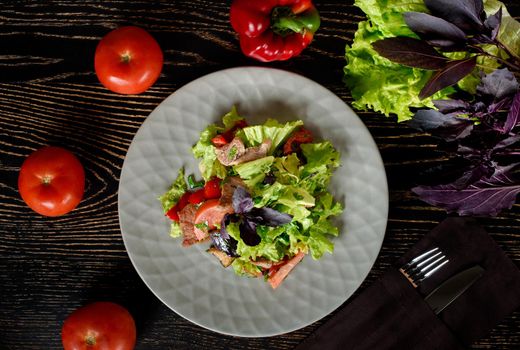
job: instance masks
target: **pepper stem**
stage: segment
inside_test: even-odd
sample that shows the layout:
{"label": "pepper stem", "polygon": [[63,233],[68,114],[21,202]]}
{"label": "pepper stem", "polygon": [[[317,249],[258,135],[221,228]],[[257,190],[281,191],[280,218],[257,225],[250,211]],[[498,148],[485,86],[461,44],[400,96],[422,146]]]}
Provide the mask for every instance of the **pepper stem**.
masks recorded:
{"label": "pepper stem", "polygon": [[271,13],[271,27],[272,31],[279,35],[284,36],[294,33],[303,33],[307,32],[314,33],[320,27],[320,17],[318,11],[313,7],[308,8],[306,11],[296,14],[293,12],[291,7],[283,6],[278,6],[273,9]]}
{"label": "pepper stem", "polygon": [[271,29],[276,33],[282,36],[285,36],[294,32],[299,34],[305,30],[306,26],[292,11],[290,7],[279,6],[273,9],[271,15]]}

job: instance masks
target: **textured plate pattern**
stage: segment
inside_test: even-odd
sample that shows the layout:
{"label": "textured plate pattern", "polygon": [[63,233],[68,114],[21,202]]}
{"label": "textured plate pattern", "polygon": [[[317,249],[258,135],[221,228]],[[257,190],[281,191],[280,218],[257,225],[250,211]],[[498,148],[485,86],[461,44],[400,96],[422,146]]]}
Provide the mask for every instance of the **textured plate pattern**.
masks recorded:
{"label": "textured plate pattern", "polygon": [[[178,314],[199,325],[218,332],[240,336],[270,336],[299,329],[327,315],[343,303],[359,286],[367,275],[379,252],[386,226],[388,206],[388,192],[384,168],[377,148],[367,129],[351,109],[332,93],[317,83],[293,73],[268,68],[235,68],[214,73],[195,80],[178,90],[159,105],[141,126],[130,147],[122,171],[118,198],[120,222],[125,245],[131,260],[140,276],[157,297]],[[262,280],[237,277],[230,269],[223,269],[215,258],[204,252],[206,244],[182,249],[180,239],[175,240],[168,237],[169,223],[162,213],[157,197],[167,189],[181,166],[186,166],[187,173],[198,172],[196,162],[191,154],[191,147],[196,141],[201,130],[211,123],[217,122],[233,105],[237,105],[239,112],[252,123],[259,123],[271,116],[281,121],[303,119],[307,127],[318,135],[331,141],[341,152],[342,165],[334,175],[331,187],[333,194],[345,204],[346,210],[338,222],[342,232],[335,242],[335,254],[328,254],[317,262],[307,256],[276,291]]]}

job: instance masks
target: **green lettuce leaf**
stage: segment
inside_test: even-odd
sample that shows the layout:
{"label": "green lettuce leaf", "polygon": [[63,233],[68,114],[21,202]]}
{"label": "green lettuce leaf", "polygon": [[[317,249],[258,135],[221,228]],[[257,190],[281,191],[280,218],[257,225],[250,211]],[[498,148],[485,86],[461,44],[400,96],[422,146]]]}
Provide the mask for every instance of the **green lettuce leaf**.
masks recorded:
{"label": "green lettuce leaf", "polygon": [[291,155],[281,157],[277,157],[274,162],[273,171],[274,175],[278,181],[284,184],[297,184],[300,180],[300,171],[299,167],[300,165],[300,161],[296,153],[289,154]]}
{"label": "green lettuce leaf", "polygon": [[263,158],[258,159],[233,166],[233,169],[240,177],[245,182],[248,187],[254,187],[258,183],[263,181],[267,173],[269,173],[275,158],[272,156],[268,156]]}
{"label": "green lettuce leaf", "polygon": [[339,232],[337,227],[331,222],[330,218],[339,215],[343,210],[342,205],[334,200],[331,194],[327,192],[325,192],[319,196],[316,204],[316,208],[313,210],[312,215],[314,222],[309,231],[310,235],[309,234],[308,242],[311,252],[311,256],[315,259],[319,259],[326,252],[333,253],[333,244],[328,237],[328,235],[337,236]]}
{"label": "green lettuce leaf", "polygon": [[302,151],[307,161],[305,165],[301,167],[301,175],[302,179],[300,183],[301,187],[312,193],[320,192],[326,190],[330,181],[333,172],[340,164],[339,160],[340,154],[334,148],[330,142],[327,141],[315,144],[302,144]]}
{"label": "green lettuce leaf", "polygon": [[248,260],[243,258],[236,258],[231,265],[234,271],[237,275],[251,277],[255,277],[259,274],[261,273],[261,269],[257,266],[253,264]]}
{"label": "green lettuce leaf", "polygon": [[293,121],[283,124],[273,119],[269,119],[262,125],[248,126],[237,132],[236,136],[240,137],[243,142],[248,146],[256,146],[268,139],[272,141],[271,147],[268,153],[270,155],[284,142],[295,129],[303,125],[303,121],[299,120]]}
{"label": "green lettuce leaf", "polygon": [[212,144],[211,139],[216,136],[218,132],[224,131],[224,129],[213,124],[211,124],[206,129],[201,132],[199,140],[192,148],[192,152],[196,159],[200,159],[199,165],[199,169],[204,180],[208,181],[211,177],[216,176],[222,179],[226,177],[226,169],[217,159],[215,151],[215,146]]}
{"label": "green lettuce leaf", "polygon": [[267,206],[272,207],[273,205],[283,193],[286,186],[277,181],[270,185],[257,185],[252,187],[253,195],[253,199],[255,207],[262,207]]}
{"label": "green lettuce leaf", "polygon": [[162,205],[163,209],[165,213],[170,209],[178,202],[180,198],[187,190],[187,185],[185,179],[185,175],[184,168],[180,168],[178,172],[178,176],[177,177],[167,192],[166,192],[158,198]]}
{"label": "green lettuce leaf", "polygon": [[315,206],[315,199],[308,191],[303,188],[294,186],[285,186],[284,191],[278,199],[276,203],[285,206],[285,208],[283,208],[283,212],[293,215],[293,220],[299,221],[302,220],[310,215],[310,211],[306,208]]}
{"label": "green lettuce leaf", "polygon": [[170,236],[174,238],[176,238],[182,236],[182,231],[179,223],[177,222],[172,222],[171,225],[170,232]]}
{"label": "green lettuce leaf", "polygon": [[230,112],[223,116],[222,119],[225,129],[230,129],[235,126],[236,122],[245,119],[239,115],[237,111],[236,106],[233,106]]}
{"label": "green lettuce leaf", "polygon": [[226,228],[230,236],[237,240],[237,252],[241,259],[248,260],[255,260],[262,257],[274,261],[281,261],[285,255],[286,249],[288,245],[283,239],[278,239],[278,237],[286,231],[282,227],[272,228],[261,226],[256,229],[261,238],[261,242],[255,246],[250,246],[244,243],[244,242],[240,236],[239,225],[238,223],[230,223]]}
{"label": "green lettuce leaf", "polygon": [[339,160],[340,156],[339,152],[338,152],[328,140],[323,142],[319,143],[302,144],[301,148],[307,162],[302,169],[302,176],[306,176],[312,173],[322,171],[324,166],[336,169],[340,164]]}
{"label": "green lettuce leaf", "polygon": [[428,12],[423,0],[355,0],[354,5],[360,8],[367,16],[372,23],[378,28],[382,35],[386,37],[395,36],[416,36],[409,28],[404,21],[402,14],[409,11],[420,12]]}

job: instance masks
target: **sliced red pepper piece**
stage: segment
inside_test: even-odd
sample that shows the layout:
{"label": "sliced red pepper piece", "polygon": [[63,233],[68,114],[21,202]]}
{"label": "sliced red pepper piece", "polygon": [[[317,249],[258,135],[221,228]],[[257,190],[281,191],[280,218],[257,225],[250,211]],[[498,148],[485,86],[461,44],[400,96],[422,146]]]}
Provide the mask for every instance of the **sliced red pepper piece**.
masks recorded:
{"label": "sliced red pepper piece", "polygon": [[200,189],[200,190],[193,192],[192,192],[188,198],[189,203],[194,204],[198,204],[204,201],[205,199],[204,193],[204,189]]}
{"label": "sliced red pepper piece", "polygon": [[171,209],[170,208],[166,214],[172,221],[179,222],[180,219],[178,214],[179,210],[177,205],[174,205]]}
{"label": "sliced red pepper piece", "polygon": [[191,194],[190,192],[187,192],[183,194],[179,200],[178,205],[177,203],[178,209],[178,211],[181,211],[189,202],[189,198]]}

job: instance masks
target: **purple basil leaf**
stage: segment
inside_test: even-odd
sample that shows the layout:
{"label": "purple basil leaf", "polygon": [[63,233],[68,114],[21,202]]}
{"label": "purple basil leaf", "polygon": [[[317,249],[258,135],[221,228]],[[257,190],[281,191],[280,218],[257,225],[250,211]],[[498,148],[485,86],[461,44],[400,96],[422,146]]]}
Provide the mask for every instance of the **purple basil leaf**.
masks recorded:
{"label": "purple basil leaf", "polygon": [[405,20],[405,21],[410,28],[423,39],[427,41],[434,46],[443,47],[452,47],[458,44],[465,43],[466,39],[465,33],[455,25],[443,19],[425,13],[415,12],[407,12],[403,15]]}
{"label": "purple basil leaf", "polygon": [[233,208],[236,213],[244,213],[248,212],[253,208],[254,204],[252,199],[250,195],[244,187],[238,186],[235,190],[233,194],[232,200]]}
{"label": "purple basil leaf", "polygon": [[502,99],[507,96],[515,94],[519,89],[519,85],[515,77],[506,67],[502,69],[498,69],[489,74],[485,75],[482,79],[480,83],[477,87],[477,93],[478,95],[490,97],[492,100],[497,101]]}
{"label": "purple basil leaf", "polygon": [[467,111],[470,105],[468,102],[462,100],[450,99],[447,99],[443,100],[434,100],[433,102],[435,106],[440,112],[445,114],[457,112],[459,113],[463,113]]}
{"label": "purple basil leaf", "polygon": [[499,33],[502,17],[502,7],[500,7],[498,11],[494,14],[490,16],[485,20],[484,24],[486,28],[490,30],[491,33],[490,38],[491,40],[495,40],[497,37]]}
{"label": "purple basil leaf", "polygon": [[475,8],[475,12],[479,17],[481,20],[482,22],[485,18],[486,14],[484,10],[484,5],[482,0],[470,0],[473,1],[473,5]]}
{"label": "purple basil leaf", "polygon": [[276,177],[271,173],[270,173],[266,175],[263,181],[264,184],[268,184],[271,185],[276,181]]}
{"label": "purple basil leaf", "polygon": [[260,208],[254,208],[247,214],[246,214],[249,219],[260,225],[262,225],[274,227],[286,224],[292,222],[292,216],[288,214],[280,212],[274,209],[266,207]]}
{"label": "purple basil leaf", "polygon": [[493,102],[487,106],[487,113],[490,114],[495,113],[503,109],[508,109],[511,105],[511,99],[506,97],[507,98],[502,98],[502,99],[495,102]]}
{"label": "purple basil leaf", "polygon": [[424,99],[445,88],[455,84],[460,80],[472,72],[476,65],[476,55],[467,59],[451,61],[446,65],[446,67],[438,71],[433,75],[420,92],[419,97],[420,99]]}
{"label": "purple basil leaf", "polygon": [[425,0],[424,3],[433,15],[442,18],[458,27],[467,33],[478,32],[483,29],[482,16],[483,9],[482,0]]}
{"label": "purple basil leaf", "polygon": [[261,241],[261,237],[257,234],[256,229],[256,224],[253,222],[246,219],[248,218],[244,218],[244,220],[239,224],[240,236],[246,245],[250,246],[254,246],[258,245]]}
{"label": "purple basil leaf", "polygon": [[494,151],[503,149],[508,147],[520,141],[520,135],[513,135],[515,136],[511,136],[497,143],[492,149]]}
{"label": "purple basil leaf", "polygon": [[478,181],[483,178],[487,178],[491,176],[494,172],[494,168],[490,164],[484,163],[480,163],[464,173],[463,175],[452,183],[454,188],[458,190],[464,189]]}
{"label": "purple basil leaf", "polygon": [[432,70],[436,70],[444,68],[448,62],[448,58],[440,54],[430,45],[424,41],[407,37],[395,37],[377,41],[372,44],[373,48],[382,56],[394,62],[411,67]]}
{"label": "purple basil leaf", "polygon": [[429,132],[435,135],[450,141],[466,137],[471,133],[474,123],[470,120],[446,115],[435,110],[429,109],[431,110],[418,110],[413,119],[407,122],[409,126],[425,132]]}
{"label": "purple basil leaf", "polygon": [[229,234],[227,230],[227,226],[231,221],[232,215],[226,214],[221,222],[221,226],[220,231],[213,231],[209,234],[211,239],[214,246],[225,253],[229,256],[233,257],[237,257],[238,255],[236,251],[238,242],[232,237]]}
{"label": "purple basil leaf", "polygon": [[479,163],[483,161],[492,161],[493,154],[502,149],[510,146],[518,141],[518,136],[516,135],[504,138],[503,134],[500,130],[494,129],[483,123],[476,125],[470,136],[461,141],[456,152],[465,158],[474,162],[475,163]]}
{"label": "purple basil leaf", "polygon": [[483,34],[478,34],[468,39],[468,43],[472,45],[490,44],[494,44],[493,40],[491,38],[491,33],[487,33]]}
{"label": "purple basil leaf", "polygon": [[520,91],[518,92],[517,92],[513,99],[504,127],[504,132],[507,133],[511,132],[513,128],[519,124],[520,118]]}
{"label": "purple basil leaf", "polygon": [[503,209],[512,207],[520,190],[520,185],[510,174],[511,170],[520,164],[515,164],[508,166],[497,166],[492,176],[480,180],[470,185],[466,189],[459,190],[452,184],[432,186],[420,186],[412,189],[422,200],[430,204],[443,208],[449,212],[456,212],[460,215],[486,215],[495,216]]}
{"label": "purple basil leaf", "polygon": [[457,149],[457,153],[461,156],[465,158],[470,159],[476,157],[481,158],[481,152],[478,150],[472,147],[463,145],[459,145]]}

